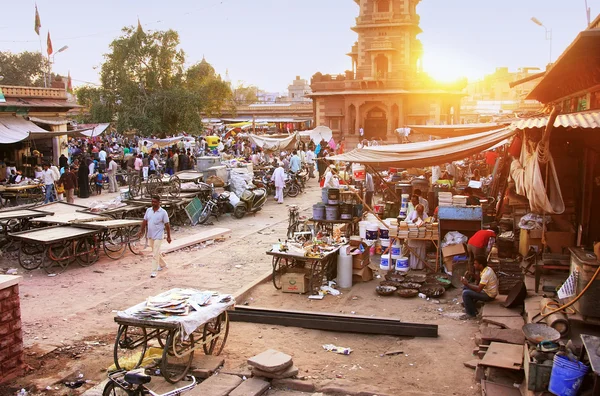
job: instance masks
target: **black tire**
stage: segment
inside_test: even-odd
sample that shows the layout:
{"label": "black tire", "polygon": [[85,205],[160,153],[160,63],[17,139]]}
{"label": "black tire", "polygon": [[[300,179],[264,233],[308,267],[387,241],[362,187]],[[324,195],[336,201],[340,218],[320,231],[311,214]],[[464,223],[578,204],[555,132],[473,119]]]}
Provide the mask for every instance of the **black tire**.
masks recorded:
{"label": "black tire", "polygon": [[[163,350],[160,366],[161,374],[167,382],[174,384],[183,379],[187,374],[193,360],[194,352],[193,348],[195,344],[194,339],[194,335],[190,333],[188,341],[181,341],[181,334],[177,331],[171,331],[168,335],[165,347]],[[184,353],[191,348],[191,351],[187,354]]]}
{"label": "black tire", "polygon": [[120,366],[119,362],[119,358],[130,358],[139,353],[140,355],[138,360],[132,369],[137,368],[141,365],[147,348],[147,336],[146,329],[142,327],[136,327],[132,326],[120,325],[115,342],[113,352],[113,356],[115,365],[118,370],[122,370],[126,368]]}
{"label": "black tire", "polygon": [[120,259],[124,255],[127,248],[127,236],[123,229],[112,229],[105,233],[103,243],[103,249],[106,255],[110,258],[114,260]]}
{"label": "black tire", "polygon": [[298,196],[299,195],[301,191],[300,186],[296,183],[295,182],[290,184],[290,189],[289,187],[288,195],[293,198]]}
{"label": "black tire", "polygon": [[21,267],[27,270],[34,270],[40,267],[45,260],[46,254],[46,250],[44,246],[35,244],[25,241],[21,241],[21,245],[19,251],[19,255],[18,260]]}
{"label": "black tire", "polygon": [[238,204],[234,209],[233,213],[234,217],[238,219],[242,219],[245,216],[246,212],[246,208],[245,204]]}
{"label": "black tire", "polygon": [[211,211],[208,205],[206,205],[203,209],[201,214],[200,215],[198,220],[198,224],[205,224],[210,217]]}
{"label": "black tire", "polygon": [[145,241],[143,241],[141,237],[138,236],[141,226],[137,225],[132,227],[127,230],[128,235],[127,236],[128,246],[130,251],[135,255],[140,255],[145,246]]}
{"label": "black tire", "polygon": [[[272,282],[274,286],[277,290],[281,290],[282,286],[281,281],[281,277],[285,272],[286,267],[287,269],[287,259],[277,257],[273,262],[272,278]],[[282,267],[281,265],[281,261],[285,261],[286,265]]]}
{"label": "black tire", "polygon": [[[225,310],[221,315],[205,324],[203,330],[203,348],[206,355],[219,356],[223,350],[228,337],[229,327],[228,313]],[[211,337],[211,341],[207,341],[209,337]]]}
{"label": "black tire", "polygon": [[122,388],[109,379],[103,390],[102,396],[137,396],[141,394],[138,392],[130,392]]}

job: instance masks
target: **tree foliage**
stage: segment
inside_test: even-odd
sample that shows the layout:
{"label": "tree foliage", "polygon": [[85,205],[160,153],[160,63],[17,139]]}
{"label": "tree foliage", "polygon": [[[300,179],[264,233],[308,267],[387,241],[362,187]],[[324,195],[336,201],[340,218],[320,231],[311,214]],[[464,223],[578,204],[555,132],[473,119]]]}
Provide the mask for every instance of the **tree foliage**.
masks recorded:
{"label": "tree foliage", "polygon": [[44,86],[44,72],[48,67],[47,59],[38,52],[30,52],[27,51],[16,54],[9,52],[0,52],[0,75],[4,77],[1,82],[3,85],[20,86]]}
{"label": "tree foliage", "polygon": [[236,104],[248,104],[255,103],[258,99],[257,95],[259,91],[258,87],[251,85],[247,86],[240,82],[234,90],[233,96]]}
{"label": "tree foliage", "polygon": [[231,101],[231,89],[205,60],[185,69],[185,54],[179,47],[179,35],[174,30],[147,32],[129,27],[123,29],[123,35],[112,42],[101,69],[101,88],[87,88],[78,92],[79,103],[90,109],[88,122],[103,122],[107,117],[115,121],[119,131],[134,129],[145,135],[156,135],[175,134],[181,132],[196,133],[202,130],[202,113],[209,116],[219,114],[222,107]]}

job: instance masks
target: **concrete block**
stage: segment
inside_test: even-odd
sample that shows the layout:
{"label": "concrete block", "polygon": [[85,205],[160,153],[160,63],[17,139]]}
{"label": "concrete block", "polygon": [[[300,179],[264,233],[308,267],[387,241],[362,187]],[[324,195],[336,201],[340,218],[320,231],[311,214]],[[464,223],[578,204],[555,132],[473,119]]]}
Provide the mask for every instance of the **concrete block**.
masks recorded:
{"label": "concrete block", "polygon": [[222,357],[206,355],[201,355],[194,358],[190,372],[193,375],[197,378],[202,379],[206,379],[212,376],[217,369],[223,365],[225,361]]}
{"label": "concrete block", "polygon": [[315,392],[315,386],[313,382],[295,379],[287,379],[275,379],[272,381],[272,385],[274,388],[291,390],[303,392]]}
{"label": "concrete block", "polygon": [[278,372],[268,372],[260,370],[254,367],[252,371],[254,377],[262,377],[272,379],[282,379],[289,378],[293,377],[297,375],[299,371],[297,367],[293,366]]}
{"label": "concrete block", "polygon": [[248,359],[248,364],[264,372],[280,372],[292,366],[293,362],[291,356],[281,352],[274,350],[270,349]]}
{"label": "concrete block", "polygon": [[259,396],[264,394],[268,390],[270,386],[269,382],[255,378],[250,378],[243,382],[228,395],[231,396]]}
{"label": "concrete block", "polygon": [[188,393],[186,393],[186,396],[205,396],[209,395],[214,396],[226,396],[242,383],[242,379],[236,376],[221,374],[210,377],[201,383]]}

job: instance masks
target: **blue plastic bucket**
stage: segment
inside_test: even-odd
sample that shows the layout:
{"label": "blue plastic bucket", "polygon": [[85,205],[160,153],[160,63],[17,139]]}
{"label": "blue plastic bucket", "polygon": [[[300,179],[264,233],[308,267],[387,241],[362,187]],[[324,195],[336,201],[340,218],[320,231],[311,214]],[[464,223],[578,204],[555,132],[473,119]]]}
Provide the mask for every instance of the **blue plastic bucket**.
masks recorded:
{"label": "blue plastic bucket", "polygon": [[380,270],[385,271],[389,271],[390,267],[390,263],[391,259],[388,253],[385,255],[381,255],[380,268]]}
{"label": "blue plastic bucket", "polygon": [[554,363],[551,374],[549,386],[549,391],[555,395],[564,396],[576,396],[578,392],[584,377],[589,370],[588,366],[578,361],[570,361],[567,357],[556,354],[554,358]]}
{"label": "blue plastic bucket", "polygon": [[396,259],[395,266],[395,270],[398,271],[403,272],[407,272],[409,269],[409,259],[406,257],[402,257],[398,259]]}

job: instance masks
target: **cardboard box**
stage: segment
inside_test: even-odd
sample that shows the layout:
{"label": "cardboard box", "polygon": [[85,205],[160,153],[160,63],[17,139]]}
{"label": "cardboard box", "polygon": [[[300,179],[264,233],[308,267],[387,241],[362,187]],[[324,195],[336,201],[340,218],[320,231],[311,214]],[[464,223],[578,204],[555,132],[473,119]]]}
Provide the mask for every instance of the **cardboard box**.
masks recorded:
{"label": "cardboard box", "polygon": [[308,292],[308,283],[309,283],[307,275],[304,273],[297,273],[293,272],[291,273],[286,273],[281,276],[282,292],[289,293],[295,293],[302,294]]}
{"label": "cardboard box", "polygon": [[449,245],[445,247],[442,248],[443,257],[446,258],[457,255],[465,254],[466,252],[463,244],[457,244],[453,245]]}
{"label": "cardboard box", "polygon": [[558,254],[568,254],[567,248],[575,246],[575,231],[547,231],[545,237],[546,245],[549,249],[551,253]]}
{"label": "cardboard box", "polygon": [[[350,253],[353,257],[353,269],[361,269],[367,266],[370,262],[370,247],[362,242],[359,246],[351,249]],[[361,246],[364,251],[360,252]]]}
{"label": "cardboard box", "polygon": [[453,264],[453,258],[451,257],[448,257],[444,258],[444,266],[448,272],[452,272]]}
{"label": "cardboard box", "polygon": [[373,279],[373,271],[368,266],[361,269],[353,269],[353,273],[352,278],[353,283],[365,282],[369,281]]}
{"label": "cardboard box", "polygon": [[521,230],[521,232],[528,232],[529,234],[529,238],[538,239],[542,238],[542,233],[543,235],[542,229],[534,229],[532,230]]}
{"label": "cardboard box", "polygon": [[529,248],[533,246],[539,252],[541,252],[542,246],[542,242],[541,238],[531,238],[529,233],[525,230],[521,230],[520,234],[519,245],[519,252],[522,256],[526,256],[529,250]]}

